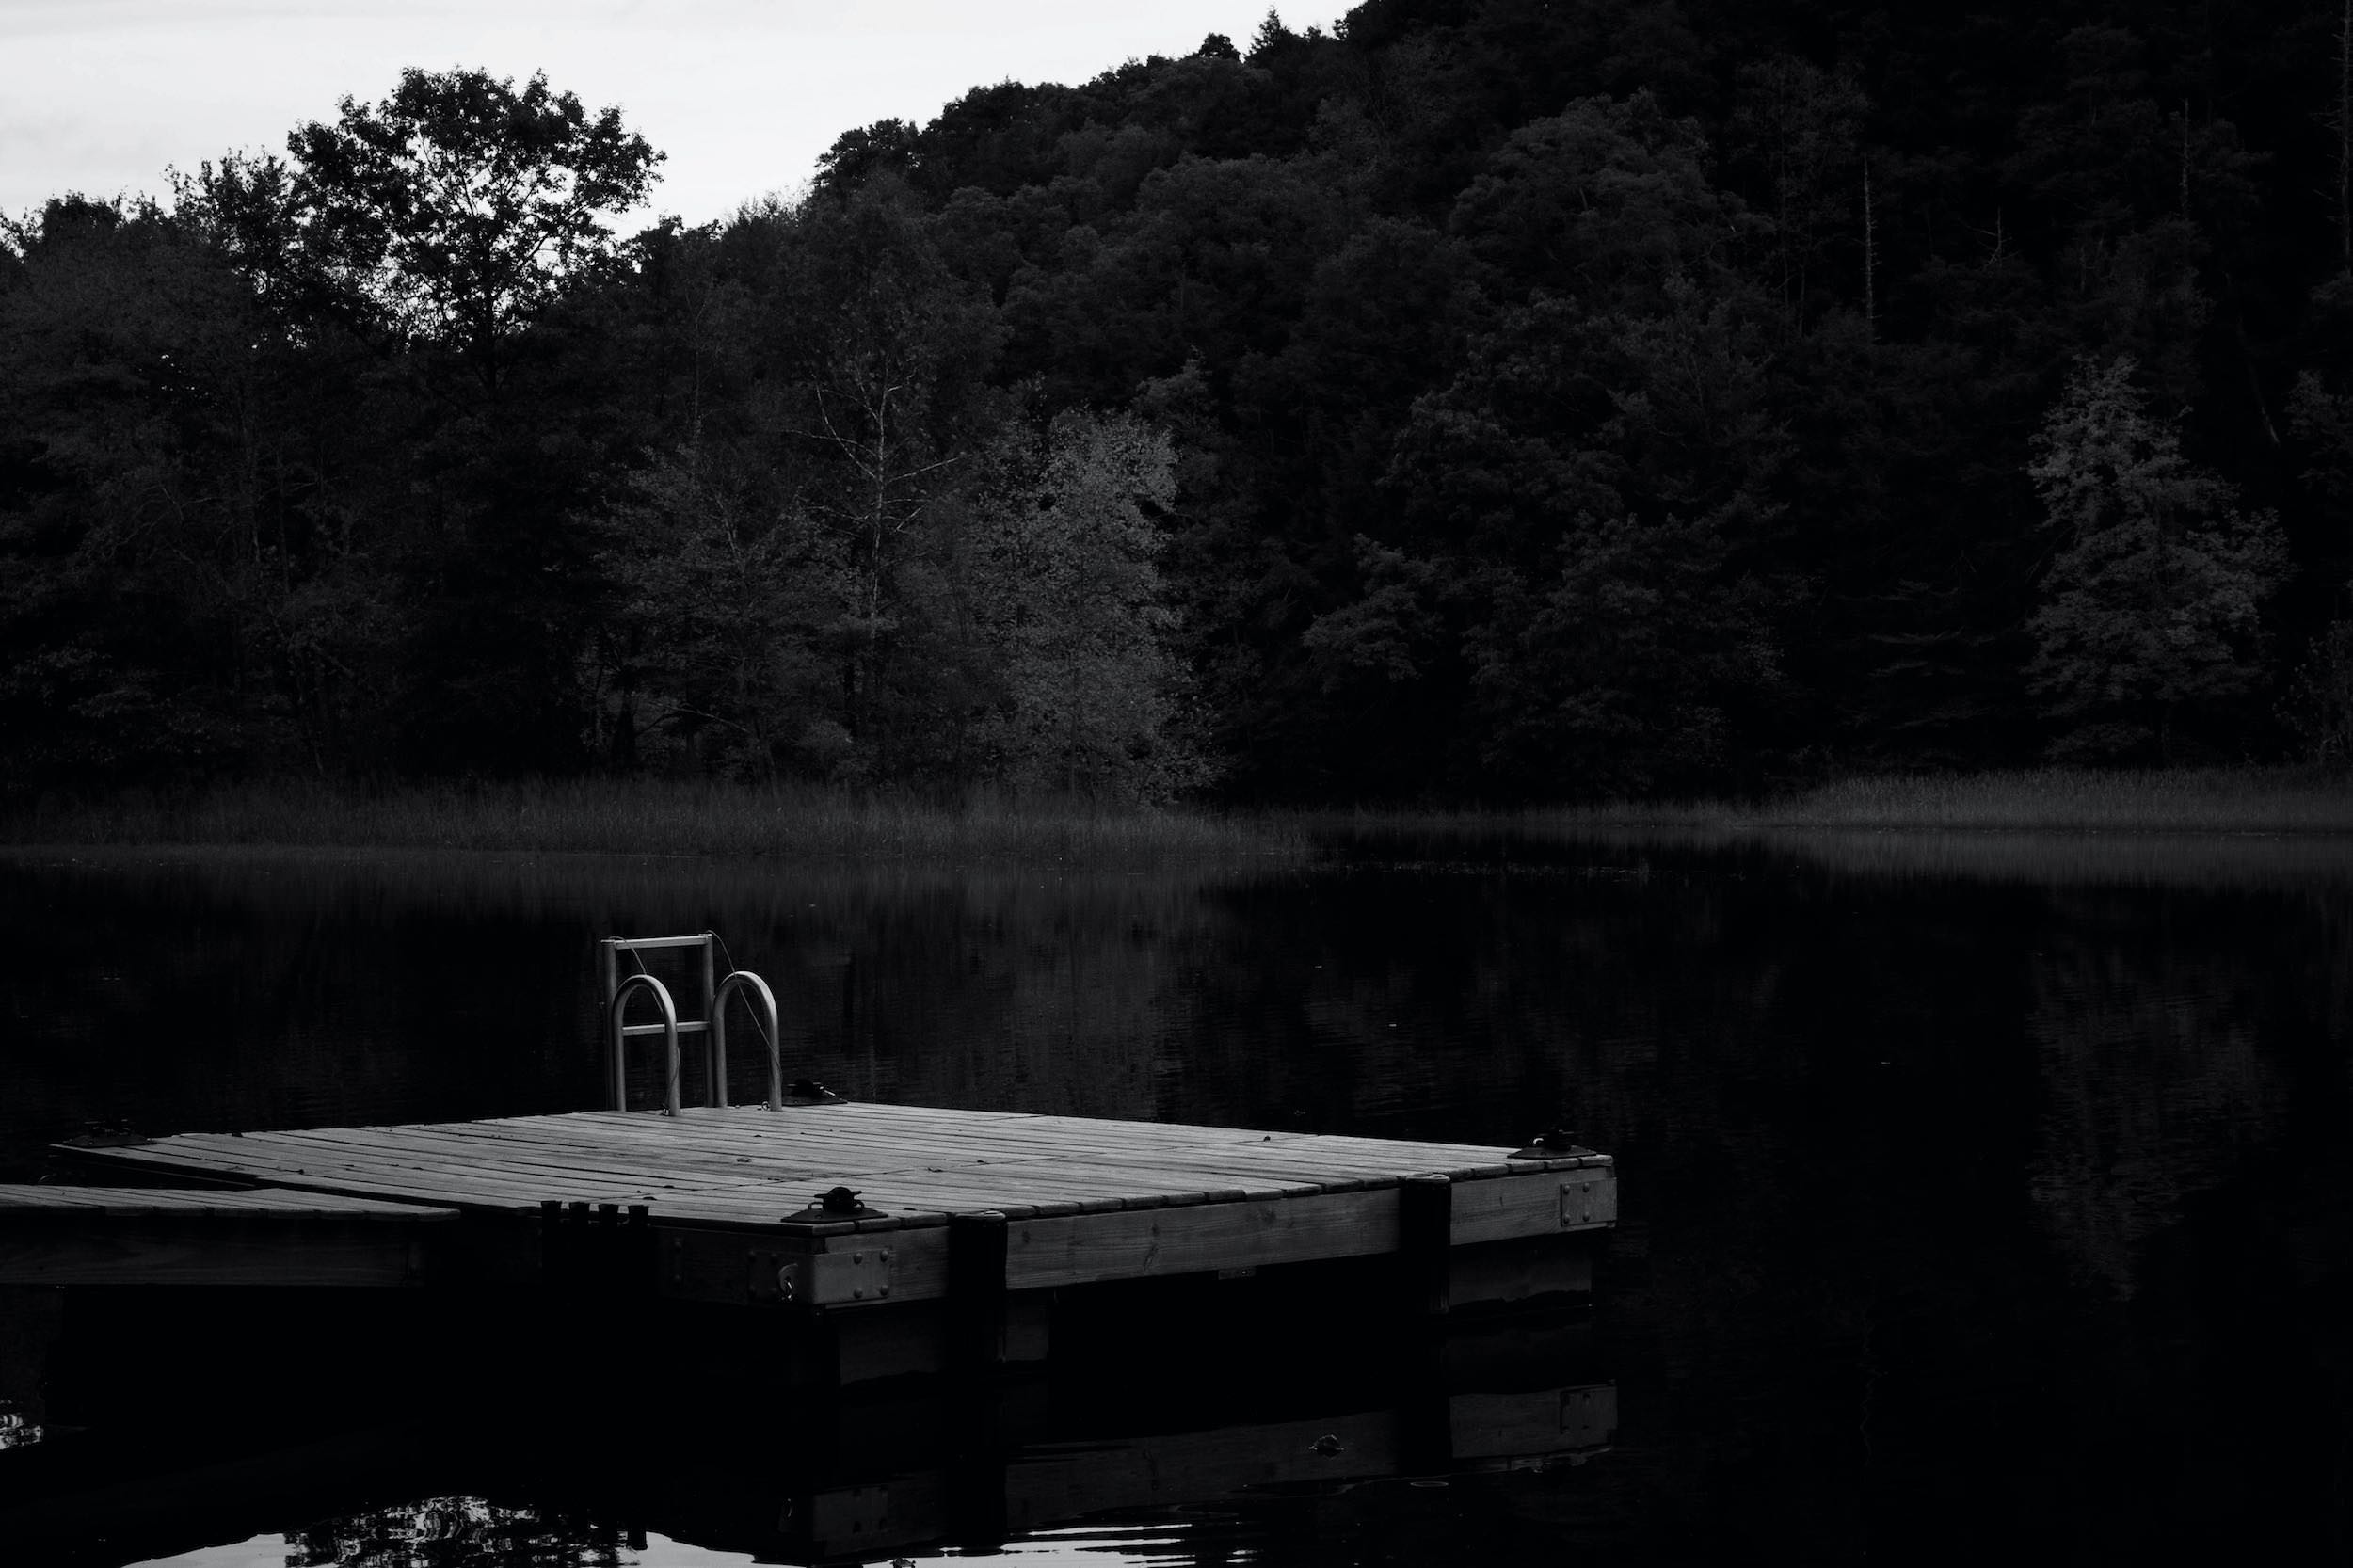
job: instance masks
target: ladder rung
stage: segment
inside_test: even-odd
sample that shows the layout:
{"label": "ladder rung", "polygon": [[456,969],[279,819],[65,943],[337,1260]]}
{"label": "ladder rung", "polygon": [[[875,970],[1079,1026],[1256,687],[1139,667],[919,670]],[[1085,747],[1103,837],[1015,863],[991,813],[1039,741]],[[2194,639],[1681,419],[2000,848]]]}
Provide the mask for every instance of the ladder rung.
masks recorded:
{"label": "ladder rung", "polygon": [[639,951],[671,949],[707,945],[712,938],[707,934],[689,936],[625,939],[616,938],[608,939],[608,945],[618,951]]}
{"label": "ladder rung", "polygon": [[[621,1033],[626,1037],[633,1037],[663,1034],[666,1026],[660,1023],[644,1024],[624,1026]],[[688,1033],[707,1031],[710,1025],[705,1021],[680,1021],[676,1027],[680,1035]]]}

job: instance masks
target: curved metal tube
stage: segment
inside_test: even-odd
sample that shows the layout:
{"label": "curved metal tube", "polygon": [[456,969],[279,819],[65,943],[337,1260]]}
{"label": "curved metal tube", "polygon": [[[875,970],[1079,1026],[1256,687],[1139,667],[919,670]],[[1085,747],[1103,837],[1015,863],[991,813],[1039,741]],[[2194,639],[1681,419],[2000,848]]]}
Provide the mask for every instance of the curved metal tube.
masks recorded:
{"label": "curved metal tube", "polygon": [[607,1037],[614,1110],[627,1111],[624,1016],[629,999],[638,990],[649,990],[657,1002],[662,1020],[666,1049],[666,1090],[664,1114],[676,1117],[680,1112],[680,1038],[676,1007],[666,987],[650,974],[639,973],[621,980],[607,1008]]}
{"label": "curved metal tube", "polygon": [[781,1110],[782,1091],[780,1036],[777,1009],[771,990],[764,981],[749,971],[734,970],[719,984],[713,1003],[710,1030],[711,1098],[714,1107],[726,1105],[726,1011],[730,995],[740,987],[749,990],[748,1005],[755,1006],[754,1020],[757,1025],[764,1019],[769,1068],[768,1110]]}

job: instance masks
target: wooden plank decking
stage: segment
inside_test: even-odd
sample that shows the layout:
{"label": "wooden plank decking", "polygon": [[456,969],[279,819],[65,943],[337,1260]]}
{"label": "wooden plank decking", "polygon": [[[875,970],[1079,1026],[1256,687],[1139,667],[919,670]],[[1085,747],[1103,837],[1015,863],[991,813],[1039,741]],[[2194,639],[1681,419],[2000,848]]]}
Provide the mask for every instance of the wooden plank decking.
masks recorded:
{"label": "wooden plank decking", "polygon": [[232,1220],[270,1220],[375,1221],[405,1224],[457,1219],[457,1211],[419,1205],[277,1188],[177,1190],[137,1187],[0,1186],[0,1221],[37,1216],[77,1219],[86,1215],[159,1219],[212,1217]]}
{"label": "wooden plank decking", "polygon": [[[1526,1160],[1492,1147],[889,1105],[840,1103],[659,1112],[590,1112],[447,1124],[176,1136],[118,1146],[57,1150],[80,1165],[151,1179],[206,1181],[456,1210],[474,1221],[529,1221],[541,1249],[529,1267],[547,1272],[565,1228],[626,1230],[656,1252],[654,1289],[680,1299],[842,1307],[950,1295],[953,1231],[1000,1226],[1001,1291],[1375,1255],[1415,1246],[1414,1203],[1437,1203],[1430,1243],[1442,1247],[1608,1228],[1616,1217],[1614,1169],[1604,1154]],[[859,1193],[855,1215],[811,1208],[818,1194],[840,1186]]]}
{"label": "wooden plank decking", "polygon": [[456,1208],[280,1189],[191,1191],[41,1185],[0,1188],[0,1285],[141,1285],[404,1286],[424,1283],[426,1243],[431,1231],[461,1218]]}

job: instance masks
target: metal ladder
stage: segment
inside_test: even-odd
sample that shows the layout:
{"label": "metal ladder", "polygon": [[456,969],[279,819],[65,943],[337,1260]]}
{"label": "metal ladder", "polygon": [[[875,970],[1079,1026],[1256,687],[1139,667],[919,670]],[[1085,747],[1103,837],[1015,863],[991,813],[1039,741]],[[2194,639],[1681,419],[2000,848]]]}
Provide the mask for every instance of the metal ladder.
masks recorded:
{"label": "metal ladder", "polygon": [[[780,1030],[774,996],[764,980],[747,970],[734,969],[723,979],[715,979],[716,936],[710,930],[696,936],[637,938],[606,937],[600,942],[598,962],[604,1010],[605,1071],[615,1111],[627,1112],[626,1041],[659,1034],[664,1037],[666,1059],[664,1115],[677,1116],[680,1110],[680,1035],[703,1033],[709,1103],[717,1109],[727,1106],[727,1007],[737,991],[744,992],[756,1026],[764,1025],[769,1064],[767,1110],[783,1110]],[[700,948],[699,988],[704,1016],[698,1020],[680,1020],[670,990],[650,973],[619,974],[622,952]],[[641,991],[652,995],[661,1021],[631,1025],[624,1022],[629,1000]]]}

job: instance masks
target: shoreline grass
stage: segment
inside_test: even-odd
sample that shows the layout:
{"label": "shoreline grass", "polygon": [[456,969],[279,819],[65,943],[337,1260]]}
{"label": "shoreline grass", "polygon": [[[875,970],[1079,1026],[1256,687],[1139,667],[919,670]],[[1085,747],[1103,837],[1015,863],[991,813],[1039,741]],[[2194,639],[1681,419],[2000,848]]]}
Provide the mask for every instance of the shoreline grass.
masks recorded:
{"label": "shoreline grass", "polygon": [[1920,776],[1850,779],[1828,784],[1782,801],[1734,810],[1729,821],[1739,828],[1984,831],[2288,834],[2353,832],[2353,780],[2307,769],[2244,767],[2141,772],[2044,769],[1957,776]]}
{"label": "shoreline grass", "polygon": [[2353,779],[2307,770],[2237,768],[2140,773],[2057,770],[1846,779],[1767,802],[1625,803],[1510,811],[1240,812],[1111,806],[1066,798],[979,794],[959,803],[854,792],[820,786],[751,787],[699,780],[614,779],[422,786],[371,793],[298,782],[251,784],[186,796],[132,795],[23,808],[0,819],[0,846],[398,850],[753,856],[796,860],[1018,864],[1112,870],[1223,863],[1304,863],[1337,842],[1382,836],[1670,832],[1738,838],[1794,832],[2353,835]]}
{"label": "shoreline grass", "polygon": [[288,783],[248,785],[184,798],[128,795],[97,802],[48,803],[0,819],[0,843],[20,847],[174,847],[368,849],[759,856],[780,859],[910,862],[992,862],[1117,869],[1223,861],[1303,859],[1311,847],[1304,830],[1281,818],[1234,816],[1201,809],[1110,807],[1080,800],[980,795],[960,804],[870,795],[814,786],[748,787],[706,781],[593,780],[412,787],[376,794]]}
{"label": "shoreline grass", "polygon": [[2353,778],[2311,769],[2241,767],[2145,772],[2046,768],[1959,775],[1886,776],[1843,779],[1760,801],[1705,799],[1611,802],[1507,810],[1363,811],[1307,819],[1353,833],[1492,833],[1514,828],[1547,833],[1669,831],[1735,836],[1778,831],[1856,831],[2203,834],[2353,834]]}

